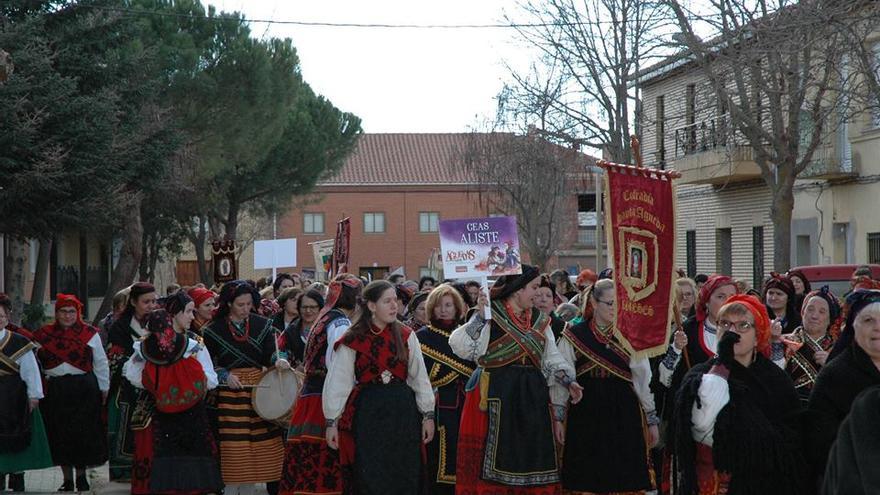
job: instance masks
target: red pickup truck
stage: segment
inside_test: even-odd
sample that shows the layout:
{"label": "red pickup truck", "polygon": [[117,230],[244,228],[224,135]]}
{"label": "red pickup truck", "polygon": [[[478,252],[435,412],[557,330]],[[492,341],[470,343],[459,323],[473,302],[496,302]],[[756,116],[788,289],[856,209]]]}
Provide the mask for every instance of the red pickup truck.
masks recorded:
{"label": "red pickup truck", "polygon": [[[854,271],[861,265],[849,264],[834,264],[830,265],[816,265],[795,267],[794,269],[802,271],[809,281],[812,289],[817,289],[824,285],[828,285],[831,291],[838,297],[842,297],[851,290],[850,280]],[[876,264],[866,265],[871,268],[873,279],[880,280],[880,265]]]}

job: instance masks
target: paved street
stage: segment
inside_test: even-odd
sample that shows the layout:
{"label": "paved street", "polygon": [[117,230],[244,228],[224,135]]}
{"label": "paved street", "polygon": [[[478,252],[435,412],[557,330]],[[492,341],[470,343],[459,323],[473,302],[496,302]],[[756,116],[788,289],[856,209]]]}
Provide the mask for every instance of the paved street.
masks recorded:
{"label": "paved street", "polygon": [[[55,493],[63,482],[61,468],[55,467],[42,470],[26,472],[25,477],[26,493]],[[109,482],[108,465],[89,470],[89,478],[92,490],[90,493],[112,495],[122,495],[130,493],[130,485],[126,483]],[[255,495],[266,495],[265,487],[261,485],[256,491]]]}

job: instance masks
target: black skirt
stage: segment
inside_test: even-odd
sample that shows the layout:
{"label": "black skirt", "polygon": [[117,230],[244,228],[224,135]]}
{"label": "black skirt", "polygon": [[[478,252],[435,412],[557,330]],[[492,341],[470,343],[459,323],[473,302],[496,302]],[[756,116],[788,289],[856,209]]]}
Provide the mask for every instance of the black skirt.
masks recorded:
{"label": "black skirt", "polygon": [[353,431],[355,446],[355,457],[352,493],[359,495],[412,495],[420,493],[422,474],[421,417],[417,409],[413,391],[405,383],[399,382],[386,385],[366,385],[356,398]]}
{"label": "black skirt", "polygon": [[562,483],[564,489],[599,493],[639,491],[653,489],[645,436],[644,421],[640,403],[630,383],[619,378],[582,378],[578,380],[584,388],[582,401],[571,406],[568,413],[565,444],[563,454]]}
{"label": "black skirt", "polygon": [[9,454],[23,451],[30,445],[32,424],[26,385],[18,375],[0,376],[0,454]]}
{"label": "black skirt", "polygon": [[102,422],[102,398],[95,375],[91,373],[77,375],[69,375],[48,378],[46,396],[41,402],[41,410],[44,416],[50,448],[54,464],[64,466],[88,467],[101,465],[107,461],[107,441]]}
{"label": "black skirt", "polygon": [[150,490],[154,493],[177,491],[207,493],[218,492],[223,486],[216,455],[217,451],[204,404],[202,402],[187,410],[179,413],[164,413],[156,411],[153,416],[153,431],[154,453],[150,475]]}

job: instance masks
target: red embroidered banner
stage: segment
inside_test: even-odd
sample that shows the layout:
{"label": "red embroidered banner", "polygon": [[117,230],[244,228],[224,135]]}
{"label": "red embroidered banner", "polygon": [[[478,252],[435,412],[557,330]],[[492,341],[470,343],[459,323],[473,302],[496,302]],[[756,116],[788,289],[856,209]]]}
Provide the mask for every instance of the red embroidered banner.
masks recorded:
{"label": "red embroidered banner", "polygon": [[652,356],[664,353],[669,339],[673,309],[673,296],[675,248],[675,213],[673,179],[679,176],[676,172],[602,162],[598,162],[599,166],[605,169],[605,199],[608,248],[613,255],[613,269],[616,292],[616,331],[629,350],[639,355]]}
{"label": "red embroidered banner", "polygon": [[350,218],[347,217],[337,223],[337,229],[334,244],[334,248],[332,262],[332,273],[334,277],[340,273],[348,273],[348,267],[350,252]]}

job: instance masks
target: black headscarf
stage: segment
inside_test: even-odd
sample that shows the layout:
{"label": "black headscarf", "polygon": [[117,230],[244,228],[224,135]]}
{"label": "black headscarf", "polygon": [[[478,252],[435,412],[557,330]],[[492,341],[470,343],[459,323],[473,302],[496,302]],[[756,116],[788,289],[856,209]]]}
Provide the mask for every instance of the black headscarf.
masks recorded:
{"label": "black headscarf", "polygon": [[186,292],[181,290],[162,299],[161,304],[172,318],[184,310],[189,303],[194,301]]}
{"label": "black headscarf", "polygon": [[540,271],[536,267],[522,263],[522,273],[518,275],[507,275],[499,277],[490,291],[490,295],[493,300],[501,300],[506,299],[515,292],[523,288],[530,282],[540,275]]}
{"label": "black headscarf", "polygon": [[217,320],[224,320],[230,313],[229,305],[238,297],[245,294],[250,294],[253,300],[253,306],[252,311],[257,311],[260,306],[261,297],[255,287],[243,280],[235,280],[225,283],[221,289],[218,299],[218,309],[214,319]]}
{"label": "black headscarf", "polygon": [[880,290],[876,290],[858,289],[850,293],[846,299],[844,311],[846,316],[844,329],[828,357],[828,361],[832,360],[854,343],[854,321],[859,312],[871,303],[880,302]]}

